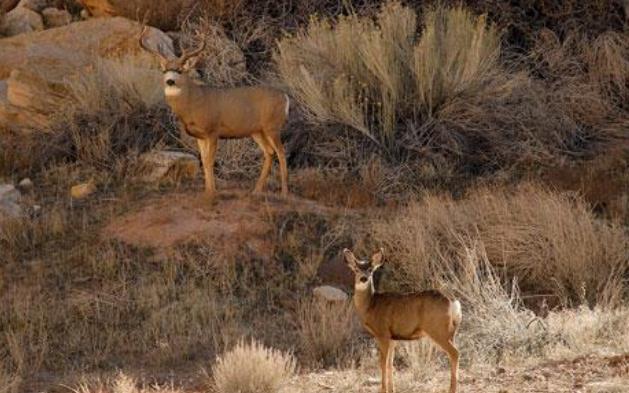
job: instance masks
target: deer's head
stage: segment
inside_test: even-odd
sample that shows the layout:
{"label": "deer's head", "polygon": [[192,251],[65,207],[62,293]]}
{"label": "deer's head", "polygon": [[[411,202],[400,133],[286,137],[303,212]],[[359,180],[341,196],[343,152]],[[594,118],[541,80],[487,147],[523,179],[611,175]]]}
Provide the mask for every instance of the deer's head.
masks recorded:
{"label": "deer's head", "polygon": [[378,268],[382,266],[384,259],[384,251],[381,247],[377,252],[373,254],[370,260],[360,260],[348,249],[344,249],[343,253],[346,262],[350,269],[354,272],[355,280],[355,290],[361,291],[362,290],[373,290],[373,274]]}
{"label": "deer's head", "polygon": [[205,48],[205,40],[201,44],[196,50],[183,50],[181,56],[177,58],[168,58],[159,51],[146,46],[144,38],[148,28],[145,26],[142,31],[139,38],[140,46],[145,50],[155,55],[159,58],[160,66],[163,73],[163,77],[164,91],[166,96],[179,96],[185,88],[192,82],[188,76],[188,72],[193,69],[199,56]]}

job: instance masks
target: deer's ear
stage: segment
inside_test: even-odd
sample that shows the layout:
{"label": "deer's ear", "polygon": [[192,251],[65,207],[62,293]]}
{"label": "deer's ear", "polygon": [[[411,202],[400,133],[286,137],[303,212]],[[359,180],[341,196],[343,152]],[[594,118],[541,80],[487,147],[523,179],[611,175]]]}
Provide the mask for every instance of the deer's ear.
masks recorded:
{"label": "deer's ear", "polygon": [[383,248],[380,248],[371,258],[371,264],[374,270],[378,268],[383,264],[384,260],[384,252]]}
{"label": "deer's ear", "polygon": [[348,249],[347,248],[343,250],[343,252],[344,258],[347,264],[353,271],[357,271],[357,260],[353,253]]}

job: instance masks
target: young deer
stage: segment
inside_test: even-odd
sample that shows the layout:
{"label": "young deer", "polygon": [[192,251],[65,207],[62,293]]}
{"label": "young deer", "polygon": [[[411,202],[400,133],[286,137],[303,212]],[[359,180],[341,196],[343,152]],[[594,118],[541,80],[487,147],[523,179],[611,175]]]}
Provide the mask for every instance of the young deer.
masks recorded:
{"label": "young deer", "polygon": [[204,41],[196,50],[183,52],[179,58],[169,59],[159,52],[147,47],[144,42],[145,26],[139,38],[141,48],[159,56],[163,76],[164,90],[166,102],[177,117],[185,132],[197,139],[204,171],[206,191],[210,194],[215,193],[214,164],[218,140],[222,138],[229,139],[251,137],[259,146],[264,153],[264,161],[260,176],[253,192],[261,192],[268,178],[272,165],[273,154],[277,154],[281,177],[281,192],[285,197],[288,193],[288,178],[285,152],[280,137],[280,132],[286,121],[289,110],[289,97],[281,91],[270,87],[260,86],[218,89],[196,83],[187,75],[206,46]]}
{"label": "young deer", "polygon": [[367,331],[376,339],[380,353],[380,363],[382,378],[381,393],[393,393],[393,377],[394,340],[416,340],[425,335],[429,337],[449,355],[451,369],[450,393],[456,393],[459,352],[454,344],[454,337],[462,318],[460,301],[450,299],[437,290],[431,290],[407,294],[379,294],[374,291],[373,274],[383,263],[383,248],[373,255],[370,261],[357,259],[348,248],[343,251],[346,262],[355,275],[355,280],[353,301],[359,317]]}

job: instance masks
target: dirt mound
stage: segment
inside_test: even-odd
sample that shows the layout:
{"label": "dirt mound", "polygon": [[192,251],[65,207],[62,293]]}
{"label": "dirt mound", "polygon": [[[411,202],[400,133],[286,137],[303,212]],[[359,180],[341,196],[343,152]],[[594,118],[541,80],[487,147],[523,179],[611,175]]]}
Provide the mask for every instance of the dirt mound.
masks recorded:
{"label": "dirt mound", "polygon": [[272,246],[270,234],[274,228],[272,218],[276,214],[284,212],[324,212],[331,210],[312,201],[294,197],[284,198],[269,194],[255,195],[244,192],[222,192],[211,200],[201,193],[188,194],[176,193],[165,195],[143,202],[141,207],[114,219],[105,228],[103,234],[106,238],[112,238],[134,246],[155,248],[163,251],[172,246],[197,239],[211,240],[227,246],[246,247],[260,254],[269,254]]}

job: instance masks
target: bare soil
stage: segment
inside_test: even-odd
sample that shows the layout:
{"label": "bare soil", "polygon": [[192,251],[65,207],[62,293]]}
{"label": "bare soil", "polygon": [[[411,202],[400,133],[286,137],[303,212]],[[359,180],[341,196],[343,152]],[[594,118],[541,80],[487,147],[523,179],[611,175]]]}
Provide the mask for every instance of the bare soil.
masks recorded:
{"label": "bare soil", "polygon": [[[473,367],[471,371],[465,367],[460,370],[459,391],[469,393],[475,392],[492,393],[566,392],[583,393],[595,393],[629,392],[629,353],[624,355],[608,356],[590,355],[567,360],[551,361],[525,366],[503,367]],[[285,388],[285,392],[306,393],[341,392],[364,393],[379,393],[379,374],[376,370],[367,375],[360,371],[344,371],[310,374],[296,378]],[[409,373],[395,372],[396,393],[425,392],[444,392],[448,390],[449,374],[445,368],[423,382],[413,382]]]}

